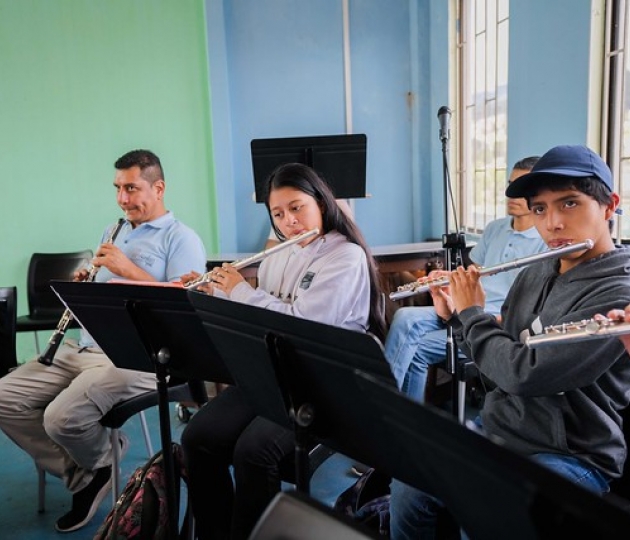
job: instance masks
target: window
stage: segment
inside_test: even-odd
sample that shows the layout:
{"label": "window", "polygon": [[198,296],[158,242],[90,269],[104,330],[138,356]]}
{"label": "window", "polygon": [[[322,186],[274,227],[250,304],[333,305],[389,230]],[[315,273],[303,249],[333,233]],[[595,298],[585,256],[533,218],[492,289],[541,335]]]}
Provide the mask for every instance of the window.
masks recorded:
{"label": "window", "polygon": [[602,154],[611,167],[616,184],[615,188],[621,198],[620,206],[625,213],[617,219],[614,234],[617,239],[630,239],[630,55],[626,54],[630,47],[630,33],[628,29],[628,10],[625,0],[606,0],[606,13],[604,55],[604,80],[602,116]]}
{"label": "window", "polygon": [[458,126],[456,184],[459,190],[460,226],[465,232],[481,233],[487,222],[506,215],[504,192],[509,172],[507,168],[507,129],[509,10],[509,0],[457,0],[458,39],[457,46],[457,96]]}

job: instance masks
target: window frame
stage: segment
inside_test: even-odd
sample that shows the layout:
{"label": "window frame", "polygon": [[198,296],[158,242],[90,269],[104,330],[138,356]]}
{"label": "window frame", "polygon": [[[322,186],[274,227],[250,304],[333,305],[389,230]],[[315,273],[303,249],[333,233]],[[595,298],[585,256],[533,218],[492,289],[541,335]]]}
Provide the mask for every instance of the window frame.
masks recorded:
{"label": "window frame", "polygon": [[[506,215],[504,191],[509,174],[507,159],[507,129],[509,27],[509,0],[455,0],[454,7],[456,26],[455,68],[456,78],[456,110],[457,114],[456,173],[458,219],[461,231],[480,235],[488,222]],[[483,73],[478,72],[479,60],[483,60]]]}
{"label": "window frame", "polygon": [[[602,156],[609,165],[612,171],[615,188],[621,199],[620,205],[626,212],[630,211],[630,104],[624,109],[625,95],[628,84],[630,58],[626,53],[630,45],[630,28],[629,21],[630,11],[624,0],[605,0],[605,15],[602,60],[603,65],[601,99],[601,113],[600,140]],[[613,236],[622,241],[630,239],[630,220],[622,215],[614,219]]]}

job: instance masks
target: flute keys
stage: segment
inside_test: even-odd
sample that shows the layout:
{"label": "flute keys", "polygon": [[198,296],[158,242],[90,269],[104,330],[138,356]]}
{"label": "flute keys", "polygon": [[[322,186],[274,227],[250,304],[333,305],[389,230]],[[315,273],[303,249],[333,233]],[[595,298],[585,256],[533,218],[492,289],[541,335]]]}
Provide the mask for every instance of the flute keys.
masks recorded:
{"label": "flute keys", "polygon": [[596,334],[607,328],[615,325],[615,322],[606,318],[601,320],[591,319],[585,319],[580,321],[563,323],[556,325],[548,326],[544,328],[544,334],[567,334],[575,332],[583,332],[587,334]]}
{"label": "flute keys", "polygon": [[603,322],[605,321],[590,320],[586,324],[584,328],[585,332],[589,334],[595,334],[603,327],[608,325]]}
{"label": "flute keys", "polygon": [[577,322],[571,322],[561,323],[557,325],[548,326],[544,328],[544,334],[564,334],[575,331],[585,329],[589,323],[597,322],[593,320],[582,320]]}

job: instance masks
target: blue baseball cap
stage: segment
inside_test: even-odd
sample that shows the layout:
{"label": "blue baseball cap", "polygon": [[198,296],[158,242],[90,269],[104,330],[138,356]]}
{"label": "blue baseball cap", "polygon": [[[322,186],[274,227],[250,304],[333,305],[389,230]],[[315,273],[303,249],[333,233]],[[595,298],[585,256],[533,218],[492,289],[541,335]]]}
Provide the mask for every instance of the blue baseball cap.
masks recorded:
{"label": "blue baseball cap", "polygon": [[565,177],[578,178],[592,177],[600,180],[612,193],[613,189],[612,173],[610,169],[601,157],[586,146],[576,145],[561,145],[551,149],[542,156],[534,166],[529,173],[523,175],[510,183],[506,190],[505,195],[511,198],[526,197],[531,191],[534,186],[551,183],[556,179]]}

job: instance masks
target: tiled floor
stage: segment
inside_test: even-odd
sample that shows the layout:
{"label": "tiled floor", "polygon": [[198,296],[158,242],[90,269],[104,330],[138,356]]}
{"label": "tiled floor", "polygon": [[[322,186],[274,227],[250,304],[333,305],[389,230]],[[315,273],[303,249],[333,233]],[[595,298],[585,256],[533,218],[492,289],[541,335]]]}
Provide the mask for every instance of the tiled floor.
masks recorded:
{"label": "tiled floor", "polygon": [[[33,540],[58,539],[62,536],[53,529],[56,519],[68,511],[71,500],[71,496],[57,478],[47,476],[46,495],[46,511],[40,515],[37,511],[37,474],[33,463],[29,456],[14,445],[4,434],[0,431],[0,466],[2,471],[0,485],[0,538],[15,540]],[[317,470],[311,482],[311,495],[331,506],[339,493],[357,480],[350,472],[351,461],[343,456],[335,455]],[[124,483],[137,467],[141,466],[148,459],[147,452],[142,436],[139,418],[132,418],[123,429],[132,442],[122,464],[122,477]],[[110,496],[103,501],[92,522],[81,530],[62,535],[70,540],[91,539],[109,511],[112,502]],[[160,444],[157,409],[147,410],[147,419],[152,435],[153,447],[157,450]],[[178,419],[173,404],[171,422],[173,440],[179,441],[184,425]],[[185,491],[182,495],[182,501],[185,501]]]}

